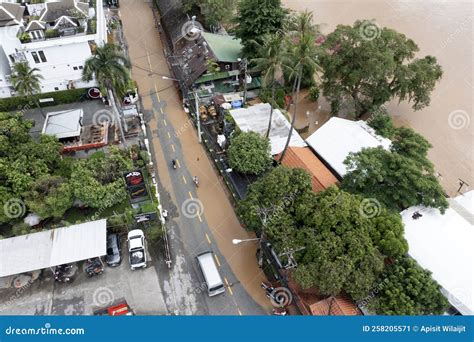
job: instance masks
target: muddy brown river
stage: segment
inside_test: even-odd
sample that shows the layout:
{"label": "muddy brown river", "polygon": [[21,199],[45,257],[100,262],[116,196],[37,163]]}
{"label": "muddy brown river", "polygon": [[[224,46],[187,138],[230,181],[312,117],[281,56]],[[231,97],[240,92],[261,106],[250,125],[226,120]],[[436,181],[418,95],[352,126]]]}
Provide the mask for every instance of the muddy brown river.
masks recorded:
{"label": "muddy brown river", "polygon": [[351,24],[358,19],[375,19],[379,26],[392,28],[412,38],[420,48],[419,56],[434,55],[445,72],[431,96],[431,105],[419,111],[413,111],[408,103],[399,104],[396,100],[388,103],[387,107],[398,125],[408,125],[426,137],[433,145],[429,155],[439,175],[440,181],[447,193],[452,196],[456,194],[459,187],[459,178],[471,186],[462,188],[461,193],[474,188],[474,146],[473,87],[473,1],[444,1],[346,0],[342,1],[298,0],[283,0],[284,6],[297,11],[308,9],[312,11],[316,23],[321,24],[323,33],[329,33],[339,24]]}

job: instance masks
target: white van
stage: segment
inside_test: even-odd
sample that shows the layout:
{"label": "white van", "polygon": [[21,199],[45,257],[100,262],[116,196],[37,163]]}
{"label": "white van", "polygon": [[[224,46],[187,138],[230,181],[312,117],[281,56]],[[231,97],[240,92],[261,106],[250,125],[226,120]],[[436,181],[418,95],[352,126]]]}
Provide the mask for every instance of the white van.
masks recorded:
{"label": "white van", "polygon": [[208,251],[200,254],[196,257],[206,283],[208,291],[208,295],[211,297],[225,292],[225,288],[218,270],[213,257],[213,252]]}

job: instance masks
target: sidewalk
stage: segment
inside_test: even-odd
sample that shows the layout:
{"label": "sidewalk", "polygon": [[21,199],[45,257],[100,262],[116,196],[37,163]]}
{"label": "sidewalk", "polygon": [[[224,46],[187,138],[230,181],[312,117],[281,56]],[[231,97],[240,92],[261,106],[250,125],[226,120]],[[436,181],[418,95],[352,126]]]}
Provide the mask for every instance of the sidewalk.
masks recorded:
{"label": "sidewalk", "polygon": [[[226,186],[222,181],[208,158],[203,146],[198,143],[196,132],[183,108],[177,93],[171,81],[162,79],[159,75],[169,75],[168,67],[163,54],[163,49],[157,30],[154,25],[153,15],[149,3],[129,1],[122,1],[120,10],[128,45],[130,57],[133,65],[132,70],[133,77],[138,84],[139,91],[143,102],[144,112],[151,117],[149,125],[153,133],[152,144],[155,152],[160,181],[165,192],[169,192],[178,209],[182,203],[178,203],[176,199],[184,194],[174,192],[177,180],[172,178],[166,166],[173,157],[161,154],[162,146],[156,137],[157,131],[157,125],[171,126],[175,133],[175,137],[179,138],[177,147],[183,152],[184,160],[180,161],[187,169],[191,175],[197,175],[200,180],[200,186],[197,190],[198,199],[202,202],[204,209],[204,217],[212,233],[210,239],[216,241],[218,247],[238,281],[232,279],[230,283],[240,283],[255,301],[263,307],[270,308],[271,306],[259,284],[264,280],[264,275],[258,267],[255,256],[257,245],[251,242],[233,246],[232,239],[244,239],[254,237],[251,233],[245,231],[240,225],[228,196]],[[162,119],[165,110],[168,121]],[[170,145],[173,140],[170,135]],[[185,230],[186,226],[179,229]]]}

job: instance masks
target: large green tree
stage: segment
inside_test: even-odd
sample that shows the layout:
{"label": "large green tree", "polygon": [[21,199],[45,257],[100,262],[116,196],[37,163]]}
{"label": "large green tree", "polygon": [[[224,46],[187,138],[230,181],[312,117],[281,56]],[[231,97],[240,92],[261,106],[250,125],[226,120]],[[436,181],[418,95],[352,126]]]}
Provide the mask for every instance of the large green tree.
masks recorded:
{"label": "large green tree", "polygon": [[[351,153],[345,161],[349,172],[343,177],[342,187],[349,192],[360,194],[368,198],[375,198],[388,208],[399,211],[415,205],[421,205],[438,208],[443,214],[448,206],[443,190],[433,172],[432,168],[427,167],[415,159],[400,153],[385,150],[381,147],[364,149],[357,153]],[[417,148],[422,148],[418,144]]]}
{"label": "large green tree", "polygon": [[99,152],[87,159],[77,161],[73,166],[70,183],[73,188],[75,197],[79,200],[86,206],[93,208],[109,207],[124,200],[127,196],[122,173],[132,169],[132,164],[125,151],[120,150],[117,148],[111,148],[108,154]]}
{"label": "large green tree", "polygon": [[72,207],[73,203],[73,192],[70,185],[68,183],[63,177],[55,176],[45,175],[35,181],[31,188],[25,194],[25,202],[30,210],[40,216],[41,219],[53,217],[54,218],[61,218],[68,209]]}
{"label": "large green tree", "polygon": [[[18,113],[0,113],[0,206],[5,209],[5,205],[11,201],[17,201],[24,202],[24,194],[30,190],[35,182],[42,177],[50,174],[59,173],[64,169],[64,164],[68,162],[60,158],[59,152],[61,148],[61,144],[53,137],[49,136],[41,136],[39,140],[34,140],[28,133],[33,126],[32,120],[24,120],[22,114]],[[26,213],[23,207],[21,215],[8,213],[7,210],[0,210],[0,222],[11,222],[19,218]]]}
{"label": "large green tree", "polygon": [[353,26],[343,25],[338,25],[335,31],[329,34],[323,45],[326,51],[321,57],[321,65],[323,69],[323,78],[322,87],[324,95],[332,102],[333,111],[337,112],[339,104],[345,100],[351,100],[357,117],[369,111],[377,108],[393,98],[397,98],[401,101],[407,100],[413,102],[413,110],[418,110],[430,104],[430,95],[436,84],[442,78],[442,69],[434,56],[415,58],[419,49],[415,42],[404,35],[388,28],[380,28],[374,22],[364,21],[356,21]]}
{"label": "large green tree", "polygon": [[335,295],[344,290],[356,298],[365,297],[383,270],[383,262],[386,257],[395,258],[406,253],[408,248],[403,235],[403,225],[399,214],[388,211],[381,206],[377,207],[372,215],[364,215],[364,199],[333,187],[316,194],[311,191],[311,180],[309,175],[301,169],[290,169],[279,166],[250,186],[246,199],[238,204],[238,214],[248,229],[263,231],[278,252],[288,248],[305,248],[295,255],[298,265],[295,271],[296,280],[304,287],[316,286],[322,293]]}
{"label": "large green tree", "polygon": [[11,82],[15,90],[22,96],[24,96],[32,100],[36,105],[40,112],[43,117],[45,116],[42,110],[39,102],[33,95],[41,92],[41,81],[43,77],[39,72],[39,68],[31,68],[27,62],[20,62],[14,64],[11,77]]}
{"label": "large green tree", "polygon": [[233,17],[235,11],[236,5],[236,0],[188,0],[184,1],[184,11],[190,11],[196,5],[203,16],[204,16],[205,22],[208,27],[211,26],[217,27],[221,24],[225,24],[230,22]]}
{"label": "large green tree", "polygon": [[242,0],[238,3],[237,10],[237,15],[235,19],[236,24],[235,33],[238,39],[240,37],[243,47],[243,56],[249,59],[256,57],[255,47],[253,42],[255,41],[262,45],[265,35],[275,33],[283,28],[287,12],[281,5],[281,0]]}
{"label": "large green tree", "polygon": [[230,141],[230,146],[228,150],[228,157],[230,166],[240,172],[247,174],[260,174],[267,170],[272,163],[270,142],[268,138],[263,137],[257,133],[253,132],[240,132],[232,137]]}
{"label": "large green tree", "polygon": [[424,315],[443,314],[450,304],[440,291],[440,285],[431,277],[430,273],[421,267],[412,259],[408,257],[401,257],[392,265],[388,266],[381,278],[386,281],[380,281],[380,291],[373,301],[368,305],[379,314],[386,315]]}

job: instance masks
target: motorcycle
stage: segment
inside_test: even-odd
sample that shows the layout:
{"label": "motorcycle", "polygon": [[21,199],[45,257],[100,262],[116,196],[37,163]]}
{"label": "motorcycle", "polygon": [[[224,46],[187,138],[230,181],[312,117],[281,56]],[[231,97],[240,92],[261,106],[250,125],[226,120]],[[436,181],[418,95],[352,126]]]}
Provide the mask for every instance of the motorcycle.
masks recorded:
{"label": "motorcycle", "polygon": [[193,176],[193,181],[196,187],[199,187],[199,181],[197,176],[195,176],[194,178]]}
{"label": "motorcycle", "polygon": [[104,267],[100,258],[95,258],[93,259],[88,259],[85,270],[89,278],[98,275],[102,274],[104,271]]}
{"label": "motorcycle", "polygon": [[173,158],[172,163],[173,170],[174,169],[178,168],[177,167],[176,159],[175,161]]}
{"label": "motorcycle", "polygon": [[72,279],[66,276],[62,273],[58,271],[55,271],[53,274],[55,281],[60,282],[66,283],[70,281]]}
{"label": "motorcycle", "polygon": [[284,316],[288,315],[288,311],[284,308],[275,308],[272,310],[272,314],[275,315],[280,316]]}

